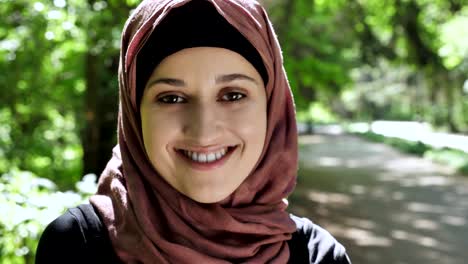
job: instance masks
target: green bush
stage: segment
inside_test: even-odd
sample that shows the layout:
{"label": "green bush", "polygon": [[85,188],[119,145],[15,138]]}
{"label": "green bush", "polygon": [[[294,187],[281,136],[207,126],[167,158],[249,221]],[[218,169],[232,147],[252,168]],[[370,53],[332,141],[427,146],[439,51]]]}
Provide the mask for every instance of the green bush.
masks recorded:
{"label": "green bush", "polygon": [[371,141],[383,143],[393,146],[398,149],[404,152],[420,156],[424,156],[425,152],[431,149],[431,147],[419,141],[415,142],[397,138],[388,137],[378,134],[370,132],[363,133],[355,133]]}
{"label": "green bush", "polygon": [[370,132],[367,132],[363,133],[355,133],[369,140],[376,142],[383,142],[385,141],[385,137],[381,135]]}
{"label": "green bush", "polygon": [[378,142],[390,145],[394,147],[403,152],[427,158],[434,161],[439,163],[448,165],[455,168],[460,174],[468,175],[468,153],[458,150],[446,148],[440,149],[436,149],[430,146],[419,141],[415,142],[397,138],[386,137],[382,135],[371,132],[357,133],[353,131],[353,134],[360,136],[366,139],[374,142]]}
{"label": "green bush", "polygon": [[423,157],[425,152],[431,149],[431,147],[419,141],[416,142],[410,141],[405,140],[397,138],[388,138],[384,141],[388,144],[393,146],[402,151],[406,153],[412,154]]}
{"label": "green bush", "polygon": [[425,153],[424,157],[428,158],[435,161],[443,164],[447,164],[455,168],[462,174],[468,175],[468,154],[463,151],[445,148],[443,149],[434,149],[429,151]]}
{"label": "green bush", "polygon": [[95,180],[95,175],[88,175],[84,177],[82,181],[76,184],[77,190],[63,192],[57,191],[57,186],[51,181],[47,179],[39,177],[28,171],[13,170],[0,176],[0,209],[1,213],[0,224],[0,264],[25,264],[34,263],[35,253],[39,237],[46,225],[61,214],[68,208],[73,207],[81,203],[86,202],[88,196],[95,191],[96,187]]}
{"label": "green bush", "polygon": [[467,163],[459,168],[459,171],[461,174],[468,175],[468,161]]}

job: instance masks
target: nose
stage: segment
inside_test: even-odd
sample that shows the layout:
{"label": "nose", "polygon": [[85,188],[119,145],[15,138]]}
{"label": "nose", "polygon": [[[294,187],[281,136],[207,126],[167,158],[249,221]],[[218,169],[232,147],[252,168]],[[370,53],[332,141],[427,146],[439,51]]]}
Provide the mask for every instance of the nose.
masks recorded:
{"label": "nose", "polygon": [[189,139],[194,141],[203,146],[212,144],[216,142],[220,135],[222,130],[222,112],[213,105],[205,103],[195,103],[189,110],[187,114],[185,123],[183,128],[183,132]]}

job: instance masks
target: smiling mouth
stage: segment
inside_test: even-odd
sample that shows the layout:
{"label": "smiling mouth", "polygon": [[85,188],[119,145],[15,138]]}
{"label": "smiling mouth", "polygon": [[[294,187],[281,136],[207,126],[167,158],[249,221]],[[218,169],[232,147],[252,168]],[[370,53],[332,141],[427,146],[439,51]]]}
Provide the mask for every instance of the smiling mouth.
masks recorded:
{"label": "smiling mouth", "polygon": [[216,163],[222,160],[226,157],[230,155],[237,146],[238,145],[234,146],[231,146],[222,148],[218,150],[210,152],[199,152],[181,149],[176,149],[176,152],[180,154],[186,158],[187,159],[195,163],[201,164],[205,164]]}

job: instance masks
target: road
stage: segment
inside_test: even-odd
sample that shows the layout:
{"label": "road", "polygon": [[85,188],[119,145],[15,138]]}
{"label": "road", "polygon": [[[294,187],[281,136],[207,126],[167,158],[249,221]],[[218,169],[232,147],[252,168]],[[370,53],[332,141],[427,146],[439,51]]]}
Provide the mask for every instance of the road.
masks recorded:
{"label": "road", "polygon": [[383,144],[367,142],[357,137],[345,135],[314,135],[300,137],[300,165],[297,188],[290,198],[290,212],[308,217],[331,232],[346,248],[354,264],[378,263],[383,264],[410,264],[414,263],[437,264],[468,264],[468,177],[456,176],[451,169],[424,159],[403,154]]}

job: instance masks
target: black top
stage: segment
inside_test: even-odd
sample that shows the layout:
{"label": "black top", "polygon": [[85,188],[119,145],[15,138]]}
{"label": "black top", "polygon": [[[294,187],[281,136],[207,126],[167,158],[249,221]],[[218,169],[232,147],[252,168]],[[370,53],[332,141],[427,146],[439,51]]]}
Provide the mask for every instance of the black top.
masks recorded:
{"label": "black top", "polygon": [[[106,230],[103,225],[101,220],[98,215],[90,204],[85,204],[69,210],[49,224],[44,231],[40,239],[36,254],[36,264],[42,264],[67,263],[71,264],[78,263],[97,263],[101,264],[112,263],[121,263],[114,251]],[[344,247],[333,238],[327,231],[315,224],[306,218],[300,218],[291,214],[291,218],[296,223],[297,229],[288,242],[290,253],[290,259],[288,263],[301,264],[301,263],[324,264],[351,264]]]}

